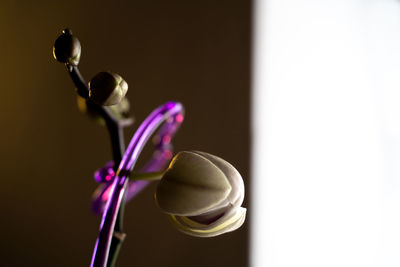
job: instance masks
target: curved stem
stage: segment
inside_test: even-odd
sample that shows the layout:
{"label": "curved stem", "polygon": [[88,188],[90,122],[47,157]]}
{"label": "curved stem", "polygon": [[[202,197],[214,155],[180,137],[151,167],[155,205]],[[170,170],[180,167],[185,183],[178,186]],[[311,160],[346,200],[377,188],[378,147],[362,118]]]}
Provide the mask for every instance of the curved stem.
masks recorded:
{"label": "curved stem", "polygon": [[[120,211],[120,207],[128,184],[129,176],[138,158],[138,157],[148,140],[160,125],[164,123],[169,119],[174,119],[173,116],[180,114],[182,117],[183,109],[181,104],[173,102],[169,102],[164,105],[154,110],[140,126],[134,135],[122,159],[113,182],[111,195],[107,202],[107,203],[100,227],[100,231],[93,254],[91,265],[93,267],[106,267],[109,255],[109,251],[111,244],[114,230],[117,220],[117,216]],[[176,130],[176,126],[174,123],[169,130],[172,134]]]}
{"label": "curved stem", "polygon": [[122,158],[123,154],[125,151],[125,145],[123,133],[123,128],[119,123],[118,119],[115,118],[107,107],[101,107],[98,112],[104,119],[105,120],[108,131],[109,131],[112,149],[113,158],[115,166],[114,168],[116,172],[116,166],[118,165]]}
{"label": "curved stem", "polygon": [[89,90],[88,86],[80,72],[77,66],[73,66],[67,63],[66,66],[68,72],[75,86],[76,86],[77,92],[80,96],[86,99],[88,99],[89,95]]}

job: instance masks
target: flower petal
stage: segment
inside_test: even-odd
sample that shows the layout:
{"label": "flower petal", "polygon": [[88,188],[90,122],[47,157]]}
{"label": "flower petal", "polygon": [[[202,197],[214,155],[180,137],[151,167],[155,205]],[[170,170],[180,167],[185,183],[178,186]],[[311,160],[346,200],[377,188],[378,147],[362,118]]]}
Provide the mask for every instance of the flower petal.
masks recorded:
{"label": "flower petal", "polygon": [[246,214],[246,208],[238,207],[228,214],[222,217],[215,222],[209,225],[200,224],[184,216],[178,216],[170,215],[171,220],[174,225],[182,232],[186,234],[198,237],[212,237],[236,230],[244,223]]}
{"label": "flower petal", "polygon": [[172,161],[168,169],[158,185],[156,193],[156,201],[158,205],[164,212],[182,216],[191,216],[198,215],[209,210],[218,205],[226,199],[232,189],[226,176],[215,164],[200,154],[193,152],[184,151],[177,154]]}
{"label": "flower petal", "polygon": [[195,151],[197,153],[204,156],[216,165],[225,175],[228,179],[232,189],[228,197],[229,203],[236,207],[241,205],[244,199],[244,185],[243,180],[239,172],[235,169],[233,165],[221,158],[208,153],[203,152]]}

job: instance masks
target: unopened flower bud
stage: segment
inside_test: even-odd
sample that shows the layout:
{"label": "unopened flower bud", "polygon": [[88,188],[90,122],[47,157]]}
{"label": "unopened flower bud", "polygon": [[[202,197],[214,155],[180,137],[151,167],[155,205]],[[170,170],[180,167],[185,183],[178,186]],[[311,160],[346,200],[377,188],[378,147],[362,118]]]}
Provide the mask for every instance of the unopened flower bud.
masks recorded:
{"label": "unopened flower bud", "polygon": [[70,30],[66,29],[56,40],[53,47],[53,55],[55,59],[62,63],[68,63],[74,66],[77,66],[79,62],[81,54],[81,45],[78,39],[74,36],[72,34]]}
{"label": "unopened flower bud", "polygon": [[220,158],[207,153],[195,151],[185,151],[177,154],[173,159],[163,177],[158,185],[155,196],[158,206],[165,212],[170,215],[171,220],[179,230],[187,234],[200,237],[208,237],[215,236],[235,230],[241,226],[245,219],[246,209],[241,207],[244,197],[244,185],[240,174],[231,164]]}
{"label": "unopened flower bud", "polygon": [[109,106],[117,104],[121,101],[126,94],[128,89],[128,85],[124,79],[119,75],[114,73],[106,72],[97,73],[89,83],[89,98],[94,102],[100,105],[105,106]]}

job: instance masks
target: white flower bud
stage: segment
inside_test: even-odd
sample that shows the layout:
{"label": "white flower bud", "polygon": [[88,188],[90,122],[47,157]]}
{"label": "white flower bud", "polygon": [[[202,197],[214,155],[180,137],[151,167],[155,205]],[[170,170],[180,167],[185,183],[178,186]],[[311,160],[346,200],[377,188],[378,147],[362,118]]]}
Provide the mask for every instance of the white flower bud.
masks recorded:
{"label": "white flower bud", "polygon": [[231,164],[220,158],[207,153],[195,151],[185,151],[179,153],[174,157],[159,184],[155,195],[158,206],[165,212],[170,215],[171,220],[179,230],[187,234],[200,237],[209,237],[218,235],[235,230],[241,226],[245,219],[246,209],[241,207],[244,196],[244,186],[243,181],[239,173]]}

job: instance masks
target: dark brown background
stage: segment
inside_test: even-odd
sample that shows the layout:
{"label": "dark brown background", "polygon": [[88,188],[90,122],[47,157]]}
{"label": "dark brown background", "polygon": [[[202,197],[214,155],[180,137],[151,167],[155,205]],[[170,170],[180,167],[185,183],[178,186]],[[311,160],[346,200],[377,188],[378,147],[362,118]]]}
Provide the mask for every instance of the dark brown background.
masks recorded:
{"label": "dark brown background", "polygon": [[[178,100],[186,106],[186,120],[174,141],[176,150],[196,149],[221,156],[236,166],[242,174],[247,186],[249,181],[249,110],[250,1],[241,0],[202,0],[180,1],[141,1],[0,1],[0,47],[1,113],[1,187],[0,191],[1,233],[0,266],[88,266],[98,230],[99,219],[90,212],[91,195],[96,185],[92,177],[93,171],[111,159],[107,132],[78,112],[72,84],[62,64],[57,63],[52,56],[52,44],[63,28],[70,27],[82,43],[81,71],[88,80],[98,71],[109,70],[119,73],[129,84],[128,96],[137,122],[125,133],[128,140],[135,128],[153,108],[168,100]],[[248,259],[248,222],[238,231],[211,239],[201,239],[183,235],[170,225],[165,217],[156,207],[153,200],[154,185],[149,187],[126,208],[125,226],[128,236],[123,246],[117,266],[193,266],[246,266]]]}

